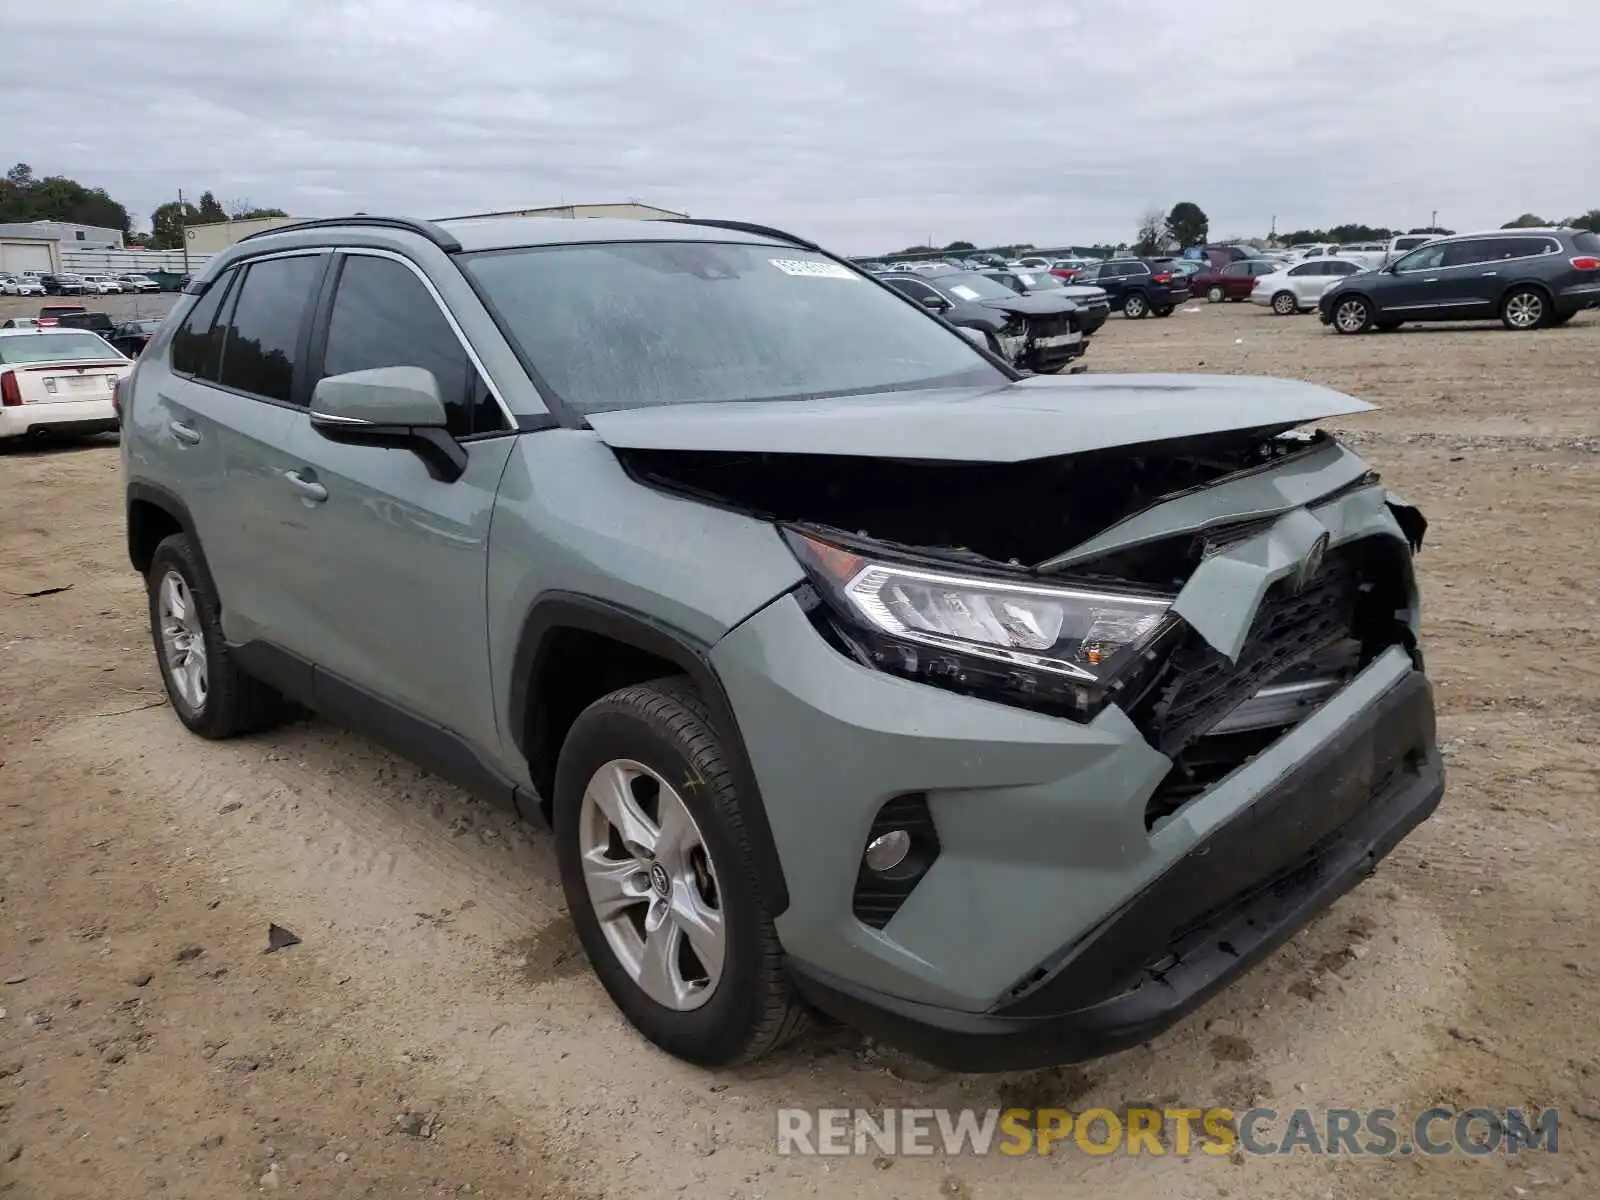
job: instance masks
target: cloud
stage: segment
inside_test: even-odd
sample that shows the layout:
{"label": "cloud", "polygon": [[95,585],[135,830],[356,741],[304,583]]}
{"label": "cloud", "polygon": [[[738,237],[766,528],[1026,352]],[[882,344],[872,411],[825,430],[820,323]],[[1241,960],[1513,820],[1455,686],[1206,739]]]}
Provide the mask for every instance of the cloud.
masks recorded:
{"label": "cloud", "polygon": [[[1600,204],[1600,111],[1590,104],[1594,15],[1582,0],[1546,0],[1536,21],[1494,0],[1437,0],[1425,6],[1350,0],[1334,9],[1251,0],[1055,0],[1027,5],[978,0],[773,0],[738,6],[715,0],[251,0],[173,0],[131,6],[118,0],[78,0],[71,23],[72,88],[8,86],[6,141],[41,173],[62,173],[105,188],[143,219],[180,188],[313,216],[360,210],[429,215],[632,198],[701,215],[768,221],[849,252],[881,251],[924,239],[1053,243],[1130,239],[1142,211],[1191,198],[1208,212],[1216,236],[1352,221],[1408,226],[1438,218],[1456,229],[1497,224],[1527,210],[1559,218]],[[7,1],[0,23],[10,63],[63,62],[63,23],[48,7]]]}

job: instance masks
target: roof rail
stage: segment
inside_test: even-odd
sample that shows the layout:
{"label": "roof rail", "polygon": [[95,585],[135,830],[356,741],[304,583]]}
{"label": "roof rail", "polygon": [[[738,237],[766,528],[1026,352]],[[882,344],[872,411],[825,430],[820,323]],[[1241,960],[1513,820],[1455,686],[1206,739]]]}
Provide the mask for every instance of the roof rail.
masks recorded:
{"label": "roof rail", "polygon": [[422,236],[447,253],[456,253],[462,249],[460,241],[439,225],[430,221],[401,217],[372,216],[364,215],[307,219],[248,234],[237,240],[241,242],[272,234],[319,228],[352,227],[377,227],[403,230]]}
{"label": "roof rail", "polygon": [[773,237],[815,251],[820,251],[821,247],[807,240],[781,230],[758,224],[740,221],[678,217],[671,218],[652,218],[666,223],[678,223],[724,229],[756,235]]}

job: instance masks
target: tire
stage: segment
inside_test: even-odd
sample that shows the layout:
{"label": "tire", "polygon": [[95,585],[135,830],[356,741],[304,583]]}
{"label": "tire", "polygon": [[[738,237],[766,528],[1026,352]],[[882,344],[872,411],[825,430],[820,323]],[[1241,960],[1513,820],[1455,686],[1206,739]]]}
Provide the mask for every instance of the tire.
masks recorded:
{"label": "tire", "polygon": [[1174,310],[1173,306],[1159,306],[1151,308],[1154,316],[1158,318],[1166,318],[1171,316]]}
{"label": "tire", "polygon": [[1127,295],[1124,301],[1123,311],[1126,318],[1131,319],[1143,319],[1149,311],[1149,303],[1142,293],[1134,292]]}
{"label": "tire", "polygon": [[[168,700],[180,720],[190,731],[210,739],[223,739],[272,725],[283,717],[288,707],[280,693],[240,669],[225,641],[220,624],[220,608],[209,570],[186,534],[175,534],[163,540],[154,551],[146,578],[152,638]],[[192,651],[200,649],[198,665]]]}
{"label": "tire", "polygon": [[1334,309],[1332,325],[1336,332],[1349,335],[1364,333],[1373,326],[1373,309],[1369,301],[1359,296],[1346,296],[1337,300]]}
{"label": "tire", "polygon": [[1272,309],[1278,315],[1283,316],[1296,315],[1299,311],[1299,300],[1291,291],[1281,291],[1272,298]]}
{"label": "tire", "polygon": [[[621,688],[592,703],[574,722],[560,751],[552,808],[556,851],[564,893],[580,941],[603,987],[623,1014],[647,1039],[668,1053],[699,1066],[719,1068],[752,1061],[780,1045],[805,1027],[807,1015],[786,974],[782,950],[755,874],[737,791],[706,704],[686,679],[675,678]],[[610,796],[611,812],[641,838],[659,839],[662,816],[681,832],[667,845],[636,840],[630,851],[616,822],[593,796]],[[668,916],[671,927],[659,943],[646,942],[644,917]],[[591,886],[613,895],[613,916],[603,924]],[[648,970],[651,945],[672,948],[661,970]],[[712,952],[700,958],[693,929]]]}
{"label": "tire", "polygon": [[1530,331],[1547,324],[1554,310],[1546,293],[1535,287],[1519,286],[1508,293],[1502,303],[1500,313],[1502,322],[1507,329],[1518,332]]}
{"label": "tire", "polygon": [[1215,304],[1222,303],[1226,298],[1224,290],[1219,286],[1213,286],[1208,289],[1207,298],[1210,303]]}

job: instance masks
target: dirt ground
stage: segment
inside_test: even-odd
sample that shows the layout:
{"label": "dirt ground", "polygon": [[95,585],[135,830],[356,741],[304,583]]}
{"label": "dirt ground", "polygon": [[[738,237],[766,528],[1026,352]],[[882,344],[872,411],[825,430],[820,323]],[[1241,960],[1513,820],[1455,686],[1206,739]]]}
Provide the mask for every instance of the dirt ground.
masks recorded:
{"label": "dirt ground", "polygon": [[[1344,428],[1391,486],[1432,520],[1421,560],[1427,644],[1451,778],[1444,806],[1362,886],[1250,976],[1150,1045],[1081,1067],[998,1077],[949,1075],[829,1029],[750,1069],[710,1075],[666,1059],[629,1032],[585,967],[563,912],[549,842],[359,739],[315,721],[222,745],[193,739],[163,707],[141,587],[125,559],[118,460],[112,440],[0,452],[0,1194],[22,1197],[239,1196],[274,1190],[315,1197],[544,1196],[1123,1198],[1589,1197],[1600,1191],[1600,1040],[1594,1027],[1600,960],[1600,610],[1600,312],[1531,336],[1483,326],[1416,329],[1352,339],[1248,305],[1198,306],[1166,320],[1110,321],[1089,352],[1094,370],[1254,372],[1315,380],[1384,405]],[[1144,1101],[1201,1106],[1561,1107],[1560,1153],[1435,1159],[1088,1157],[1068,1146],[1047,1157],[797,1159],[774,1155],[778,1106],[1121,1105]],[[294,930],[301,943],[267,954],[269,922]]]}

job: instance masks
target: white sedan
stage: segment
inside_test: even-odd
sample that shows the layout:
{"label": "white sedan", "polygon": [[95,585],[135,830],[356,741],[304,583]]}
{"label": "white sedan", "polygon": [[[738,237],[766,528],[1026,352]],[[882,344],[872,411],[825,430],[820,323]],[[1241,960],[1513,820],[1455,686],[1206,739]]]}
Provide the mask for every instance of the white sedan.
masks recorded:
{"label": "white sedan", "polygon": [[41,295],[45,294],[44,286],[36,276],[0,275],[0,294],[17,296],[36,295]]}
{"label": "white sedan", "polygon": [[95,294],[120,294],[123,290],[123,285],[116,280],[102,275],[87,274],[82,276],[86,293]]}
{"label": "white sedan", "polygon": [[80,434],[114,431],[119,423],[113,397],[115,387],[131,372],[134,364],[96,334],[84,330],[0,328],[0,441],[47,431]]}
{"label": "white sedan", "polygon": [[1315,310],[1324,291],[1346,276],[1362,272],[1362,267],[1352,261],[1333,258],[1313,258],[1257,278],[1250,298],[1253,303],[1271,307],[1276,314],[1288,316],[1300,312]]}

